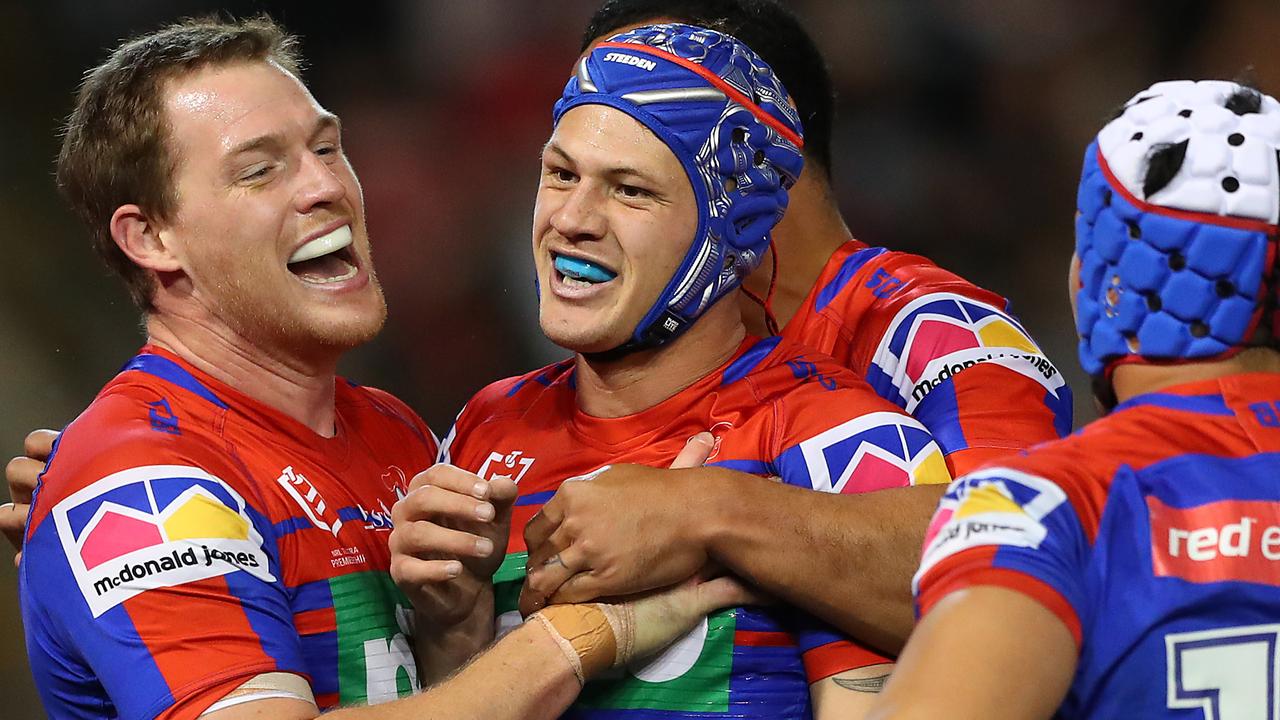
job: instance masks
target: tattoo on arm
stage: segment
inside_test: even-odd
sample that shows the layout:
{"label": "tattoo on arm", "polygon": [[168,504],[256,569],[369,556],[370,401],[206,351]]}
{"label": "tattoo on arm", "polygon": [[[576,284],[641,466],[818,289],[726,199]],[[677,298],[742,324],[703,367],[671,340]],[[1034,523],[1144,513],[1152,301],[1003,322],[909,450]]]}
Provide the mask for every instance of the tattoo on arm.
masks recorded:
{"label": "tattoo on arm", "polygon": [[840,678],[833,678],[834,682],[841,687],[851,691],[865,693],[878,693],[883,689],[889,677],[888,673],[882,675],[873,677],[852,679]]}

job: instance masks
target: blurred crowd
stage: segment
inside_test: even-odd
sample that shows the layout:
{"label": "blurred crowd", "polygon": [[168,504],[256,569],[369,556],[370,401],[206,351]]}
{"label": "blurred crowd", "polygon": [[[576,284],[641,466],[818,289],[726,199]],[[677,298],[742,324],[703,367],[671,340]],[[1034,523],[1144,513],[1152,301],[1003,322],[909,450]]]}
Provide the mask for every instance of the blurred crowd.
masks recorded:
{"label": "blurred crowd", "polygon": [[[488,382],[561,357],[538,333],[528,240],[538,153],[550,129],[551,108],[580,49],[582,29],[598,0],[365,0],[359,3],[174,0],[0,0],[0,213],[10,224],[0,268],[0,447],[15,455],[28,428],[66,424],[142,341],[137,314],[122,287],[96,261],[85,234],[59,201],[51,176],[59,126],[83,70],[98,62],[119,39],[179,17],[218,10],[237,15],[266,11],[302,37],[307,79],[319,101],[344,118],[344,143],[364,186],[371,235],[392,314],[380,340],[352,355],[346,375],[397,392],[442,434],[469,395]],[[794,4],[829,59],[838,93],[833,162],[836,191],[855,235],[870,244],[915,251],[1013,300],[1013,308],[1077,389],[1077,426],[1094,417],[1087,384],[1077,368],[1064,286],[1079,161],[1085,144],[1114,107],[1157,79],[1250,77],[1265,92],[1280,92],[1280,4],[1272,0],[795,0]],[[0,693],[6,718],[41,717],[22,651],[13,568],[0,562]]]}

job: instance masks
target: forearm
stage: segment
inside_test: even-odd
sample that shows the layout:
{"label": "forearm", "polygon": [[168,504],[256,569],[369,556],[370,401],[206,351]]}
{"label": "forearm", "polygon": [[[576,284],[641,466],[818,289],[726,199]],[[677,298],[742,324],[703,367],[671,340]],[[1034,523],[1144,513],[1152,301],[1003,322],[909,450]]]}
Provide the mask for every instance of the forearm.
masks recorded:
{"label": "forearm", "polygon": [[918,562],[926,527],[946,486],[920,486],[853,495],[834,495],[814,492],[724,470],[706,469],[727,476],[704,478],[699,484],[695,510],[708,519],[696,528],[709,555],[723,566],[768,592],[821,618],[864,644],[888,653],[897,653],[914,625],[910,581]]}
{"label": "forearm", "polygon": [[493,589],[489,585],[481,592],[470,615],[461,621],[448,627],[441,627],[423,614],[416,617],[414,640],[415,658],[422,687],[428,687],[440,682],[456,671],[492,642],[495,630]]}
{"label": "forearm", "polygon": [[354,708],[324,715],[335,720],[503,720],[557,718],[576,698],[581,687],[562,649],[539,623],[528,623],[518,627],[448,680],[413,697],[392,703],[365,708]]}

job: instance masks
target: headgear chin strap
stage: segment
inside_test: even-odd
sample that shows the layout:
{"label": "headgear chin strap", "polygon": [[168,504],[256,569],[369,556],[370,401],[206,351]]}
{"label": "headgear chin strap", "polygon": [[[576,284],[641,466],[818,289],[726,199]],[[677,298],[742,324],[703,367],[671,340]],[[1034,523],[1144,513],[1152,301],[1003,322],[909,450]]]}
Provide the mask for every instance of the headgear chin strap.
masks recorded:
{"label": "headgear chin strap", "polygon": [[555,124],[572,108],[587,104],[602,104],[626,113],[647,127],[674,152],[692,183],[698,209],[697,231],[682,263],[626,343],[599,356],[618,357],[639,350],[656,347],[677,337],[714,303],[734,289],[760,264],[769,243],[769,234],[788,204],[787,190],[797,181],[803,167],[801,123],[785,89],[769,67],[748,47],[729,35],[689,25],[669,24],[641,27],[598,44],[581,60],[554,109]]}
{"label": "headgear chin strap", "polygon": [[1274,322],[1277,228],[1280,212],[1280,102],[1234,83],[1178,81],[1159,83],[1134,97],[1086,150],[1078,200],[1076,252],[1081,261],[1077,308],[1080,361],[1097,385],[1109,386],[1110,372],[1121,362],[1163,363],[1224,358],[1251,346],[1261,322]]}

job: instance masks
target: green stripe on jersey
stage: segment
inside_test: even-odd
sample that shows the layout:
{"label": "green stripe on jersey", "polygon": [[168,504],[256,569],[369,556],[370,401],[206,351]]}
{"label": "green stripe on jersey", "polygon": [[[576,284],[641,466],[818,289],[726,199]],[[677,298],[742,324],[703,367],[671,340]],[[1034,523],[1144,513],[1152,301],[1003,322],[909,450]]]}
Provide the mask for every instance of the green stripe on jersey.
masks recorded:
{"label": "green stripe on jersey", "polygon": [[341,704],[374,704],[409,695],[418,690],[419,683],[412,651],[413,608],[386,572],[368,571],[330,578],[329,582],[337,626],[339,697]]}

